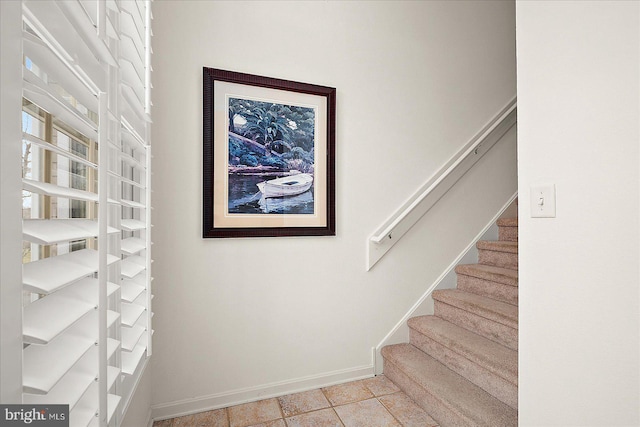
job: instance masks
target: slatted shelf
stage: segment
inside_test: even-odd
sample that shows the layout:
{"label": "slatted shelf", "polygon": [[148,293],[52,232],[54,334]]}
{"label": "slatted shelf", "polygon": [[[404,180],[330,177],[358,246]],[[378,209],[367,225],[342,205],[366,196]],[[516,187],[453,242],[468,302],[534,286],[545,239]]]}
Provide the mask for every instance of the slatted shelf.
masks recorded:
{"label": "slatted shelf", "polygon": [[[106,86],[106,80],[104,70],[99,61],[70,25],[62,24],[68,21],[55,2],[35,0],[25,0],[23,4],[23,12],[25,21],[46,44],[55,48],[55,53],[73,67],[74,73],[82,75],[95,89]],[[49,25],[55,21],[58,25]]]}
{"label": "slatted shelf", "polygon": [[[149,222],[150,147],[148,141],[150,117],[149,88],[149,2],[108,0],[22,0],[23,97],[26,101],[24,111],[39,121],[43,112],[48,114],[37,129],[25,121],[21,144],[32,147],[33,170],[46,171],[23,179],[22,188],[35,201],[31,218],[22,219],[23,241],[32,244],[34,261],[23,264],[23,402],[31,404],[70,404],[70,427],[121,425],[122,408],[128,404],[136,378],[124,380],[124,375],[138,375],[150,341],[150,281],[148,244]],[[77,163],[92,169],[90,191],[66,187],[66,176]],[[56,130],[87,147],[86,157],[64,144],[56,145]],[[86,218],[64,218],[76,215],[77,208],[66,200],[86,201]],[[59,244],[85,240],[90,248],[64,253],[75,246]],[[103,241],[103,221],[115,227],[107,227],[107,238]],[[109,67],[117,67],[116,79],[110,78]],[[106,396],[106,413],[99,413],[101,403]],[[106,378],[97,378],[104,368],[106,354]],[[106,290],[99,285],[106,277],[107,283]],[[106,255],[107,269],[102,263]]]}
{"label": "slatted shelf", "polygon": [[137,321],[140,317],[146,310],[144,306],[137,304],[133,303],[129,303],[123,302],[121,305],[121,321],[122,325],[126,326],[131,327],[136,324]]}
{"label": "slatted shelf", "polygon": [[146,167],[143,161],[135,159],[135,158],[128,154],[123,152],[120,152],[120,156],[123,162],[127,163],[130,166],[138,169],[141,171],[145,171]]}
{"label": "slatted shelf", "polygon": [[99,38],[95,29],[95,25],[88,17],[84,9],[78,1],[56,0],[57,4],[69,21],[72,28],[74,28],[81,39],[90,50],[99,60],[112,66],[116,66],[117,62],[107,44],[100,38]]}
{"label": "slatted shelf", "polygon": [[[30,343],[45,344],[93,309],[97,308],[98,300],[98,280],[94,278],[85,278],[55,293],[41,298],[24,308],[23,329],[24,341]],[[117,284],[107,282],[107,296],[112,295],[118,288]]]}
{"label": "slatted shelf", "polygon": [[82,358],[76,365],[72,367],[68,373],[62,377],[58,383],[46,394],[41,395],[24,393],[23,403],[36,405],[57,404],[64,402],[70,405],[70,409],[73,409],[76,404],[95,380],[97,375],[97,347],[93,346]]}
{"label": "slatted shelf", "polygon": [[26,393],[41,394],[48,393],[53,387],[86,352],[95,344],[95,340],[90,337],[85,337],[73,336],[64,334],[58,337],[46,346],[41,346],[33,344],[24,349],[23,356],[23,388]]}
{"label": "slatted shelf", "polygon": [[56,197],[60,197],[77,200],[81,200],[93,202],[98,202],[98,195],[92,192],[60,186],[53,184],[36,181],[24,178],[23,181],[23,190],[35,193]]}
{"label": "slatted shelf", "polygon": [[[84,249],[53,257],[47,258],[31,262],[23,265],[23,283],[25,290],[40,294],[48,294],[58,290],[97,271],[98,267],[98,252],[92,249]],[[120,260],[119,258],[112,255],[107,255],[107,263],[110,265]]]}
{"label": "slatted shelf", "polygon": [[[98,236],[98,222],[90,219],[72,218],[74,219],[27,219],[23,220],[23,239],[36,244],[46,245],[77,240],[81,240]],[[107,234],[117,233],[121,230],[111,227],[107,227]]]}
{"label": "slatted shelf", "polygon": [[146,224],[143,222],[139,220],[131,219],[122,219],[121,224],[121,228],[126,231],[136,231],[144,229],[146,229]]}
{"label": "slatted shelf", "polygon": [[143,204],[135,201],[123,199],[121,199],[120,204],[125,207],[140,209],[145,209],[146,205]]}
{"label": "slatted shelf", "polygon": [[95,309],[95,305],[91,302],[60,296],[56,293],[44,297],[27,306],[24,310],[23,331],[24,340],[26,343],[47,344],[59,334],[78,320],[91,311]]}
{"label": "slatted shelf", "polygon": [[43,81],[32,71],[23,66],[23,96],[74,127],[88,137],[97,139],[97,125],[72,104],[59,94],[57,89],[52,87]]}
{"label": "slatted shelf", "polygon": [[46,70],[48,75],[51,77],[63,87],[79,101],[88,108],[96,112],[98,108],[97,97],[91,91],[73,72],[69,72],[70,70],[64,62],[38,37],[26,31],[23,31],[23,42],[24,56],[27,57],[40,68]]}
{"label": "slatted shelf", "polygon": [[99,418],[96,416],[98,409],[98,403],[97,398],[99,391],[99,387],[97,382],[94,382],[80,400],[70,413],[69,420],[69,427],[87,427],[93,420]]}
{"label": "slatted shelf", "polygon": [[129,237],[121,241],[121,248],[122,252],[128,255],[133,255],[145,249],[146,247],[146,240],[136,237]]}
{"label": "slatted shelf", "polygon": [[143,357],[146,350],[146,347],[139,344],[130,352],[123,352],[121,357],[122,361],[122,373],[127,375],[131,375],[134,373]]}
{"label": "slatted shelf", "polygon": [[107,338],[107,359],[110,359],[116,352],[120,347],[120,341],[111,338]]}
{"label": "slatted shelf", "polygon": [[122,371],[118,368],[113,366],[107,366],[107,390],[110,390],[116,382],[119,377]]}
{"label": "slatted shelf", "polygon": [[123,279],[121,285],[121,299],[126,302],[133,302],[146,288],[145,278],[137,279],[142,275],[140,275],[133,279]]}
{"label": "slatted shelf", "polygon": [[134,13],[128,8],[128,4],[122,4],[121,27],[121,31],[126,34],[132,37],[136,37],[140,39],[140,40],[144,40],[143,36],[144,32],[143,28],[140,26],[141,22],[134,17]]}
{"label": "slatted shelf", "polygon": [[[137,122],[142,129],[144,126],[144,122],[148,120],[148,118],[145,112],[143,104],[143,100],[140,100],[131,86],[123,82],[121,85],[122,88],[123,98],[130,110],[133,115],[127,115]],[[124,109],[125,113],[128,110]]]}
{"label": "slatted shelf", "polygon": [[56,153],[57,155],[61,155],[71,160],[82,164],[94,169],[97,169],[97,164],[94,163],[71,152],[67,150],[47,142],[35,136],[25,132],[23,132],[22,139],[40,148]]}
{"label": "slatted shelf", "polygon": [[122,327],[121,332],[121,342],[122,350],[127,351],[132,351],[140,339],[140,337],[145,333],[145,328],[139,325],[134,325],[131,327]]}
{"label": "slatted shelf", "polygon": [[134,130],[133,126],[129,123],[123,117],[122,124],[122,141],[126,143],[129,147],[135,150],[146,150],[146,145],[143,138],[141,138],[139,133]]}
{"label": "slatted shelf", "polygon": [[140,256],[136,255],[132,255],[122,260],[121,265],[121,273],[124,277],[128,278],[132,278],[134,277],[146,269],[146,262],[144,258]]}

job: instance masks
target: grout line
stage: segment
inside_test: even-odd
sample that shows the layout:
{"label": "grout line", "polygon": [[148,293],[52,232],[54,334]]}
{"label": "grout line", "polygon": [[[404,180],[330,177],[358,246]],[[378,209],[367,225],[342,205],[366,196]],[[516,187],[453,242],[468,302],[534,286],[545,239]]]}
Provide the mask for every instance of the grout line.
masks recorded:
{"label": "grout line", "polygon": [[336,417],[342,425],[344,427],[345,425],[343,420],[342,420],[337,412],[336,410],[335,412],[335,408],[332,407],[331,409],[334,413],[336,416]]}
{"label": "grout line", "polygon": [[376,398],[378,401],[387,412],[393,419],[397,421],[400,427],[403,427],[403,423],[389,410],[379,398]]}

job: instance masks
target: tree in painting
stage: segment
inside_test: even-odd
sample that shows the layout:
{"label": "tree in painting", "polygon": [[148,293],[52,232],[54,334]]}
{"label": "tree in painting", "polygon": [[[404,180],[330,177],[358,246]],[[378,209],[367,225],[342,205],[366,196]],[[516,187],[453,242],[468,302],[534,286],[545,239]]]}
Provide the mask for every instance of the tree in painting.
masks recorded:
{"label": "tree in painting", "polygon": [[246,173],[248,168],[255,173],[269,172],[273,174],[277,172],[286,173],[293,170],[313,174],[314,156],[315,112],[312,108],[235,98],[230,98],[229,103],[229,165],[230,173],[241,170]]}

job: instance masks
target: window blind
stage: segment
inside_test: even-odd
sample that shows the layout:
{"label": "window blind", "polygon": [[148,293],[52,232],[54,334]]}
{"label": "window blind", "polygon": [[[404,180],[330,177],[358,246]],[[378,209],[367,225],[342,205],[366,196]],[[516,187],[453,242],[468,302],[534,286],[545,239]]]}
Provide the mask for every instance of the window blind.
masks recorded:
{"label": "window blind", "polygon": [[23,100],[22,110],[23,268],[23,350],[23,402],[35,404],[70,404],[70,426],[119,426],[151,351],[151,323],[150,146],[149,142],[151,1],[147,0],[22,0]]}

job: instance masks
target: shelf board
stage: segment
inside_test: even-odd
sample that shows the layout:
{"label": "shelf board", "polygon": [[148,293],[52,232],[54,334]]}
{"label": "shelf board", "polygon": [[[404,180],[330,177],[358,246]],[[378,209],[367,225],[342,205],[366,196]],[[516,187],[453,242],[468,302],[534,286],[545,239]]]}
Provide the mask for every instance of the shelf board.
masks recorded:
{"label": "shelf board", "polygon": [[[26,343],[45,344],[49,342],[66,329],[91,311],[97,308],[98,302],[98,279],[87,277],[68,286],[52,294],[40,298],[24,308],[23,321],[23,338]],[[112,295],[119,287],[115,284],[107,281],[107,296]]]}
{"label": "shelf board", "polygon": [[120,347],[120,341],[111,338],[107,338],[107,359],[110,359]]}
{"label": "shelf board", "polygon": [[95,340],[87,337],[74,336],[63,334],[58,337],[47,345],[39,345],[33,344],[25,348],[23,352],[23,387],[25,393],[42,394],[48,393],[56,384],[91,347],[95,345]]}
{"label": "shelf board", "polygon": [[141,336],[145,333],[145,327],[138,325],[134,325],[131,327],[127,327],[123,326],[121,329],[121,346],[123,351],[127,351],[131,352],[135,347],[139,341]]}
{"label": "shelf board", "polygon": [[125,207],[141,209],[145,209],[146,207],[145,205],[139,202],[130,200],[122,199],[121,198],[120,204]]}
{"label": "shelf board", "polygon": [[122,252],[128,255],[133,255],[145,249],[146,249],[146,240],[141,238],[135,237],[129,237],[121,241],[121,248]]}
{"label": "shelf board", "polygon": [[120,377],[121,371],[119,368],[112,366],[107,366],[107,390],[110,390],[116,382],[119,377]]}
{"label": "shelf board", "polygon": [[[23,284],[26,291],[47,295],[89,275],[98,271],[98,251],[91,249],[80,250],[57,256],[31,262],[23,265]],[[109,254],[107,256],[107,264],[110,265],[121,259]]]}
{"label": "shelf board", "polygon": [[53,184],[41,182],[24,178],[23,181],[23,190],[24,190],[34,193],[46,195],[54,197],[60,197],[77,200],[81,200],[93,202],[98,202],[99,197],[98,194],[91,192],[67,187],[63,187]]}
{"label": "shelf board", "polygon": [[[47,394],[41,395],[24,393],[23,398],[23,403],[36,405],[57,404],[69,404],[71,410],[76,404],[95,380],[96,378],[97,360],[97,351],[92,351],[98,347],[94,347],[76,364],[81,366],[75,366],[65,375],[58,382]],[[94,353],[92,358],[89,353]],[[90,365],[93,369],[89,369]]]}
{"label": "shelf board", "polygon": [[121,275],[127,278],[132,278],[136,276],[142,272],[146,269],[146,261],[144,257],[137,255],[132,255],[122,260],[121,265]]}
{"label": "shelf board", "polygon": [[54,294],[43,297],[24,308],[23,333],[24,342],[36,344],[47,344],[67,328],[83,317],[88,313],[95,309],[95,305],[90,302],[66,297]]}
{"label": "shelf board", "polygon": [[122,359],[122,373],[126,375],[132,375],[136,370],[146,351],[146,347],[138,344],[132,352],[122,352],[121,361]]}
{"label": "shelf board", "polygon": [[133,302],[141,293],[145,291],[146,287],[144,283],[142,285],[138,279],[139,276],[135,276],[137,277],[133,279],[123,279],[121,286],[121,297],[122,301],[129,302]]}
{"label": "shelf board", "polygon": [[[23,219],[23,238],[30,242],[42,245],[49,245],[58,243],[97,237],[99,233],[99,227],[98,222],[90,219],[72,218],[74,219]],[[107,227],[107,234],[113,234],[120,231],[112,227]]]}
{"label": "shelf board", "polygon": [[98,417],[96,415],[98,411],[98,400],[99,386],[98,382],[94,382],[76,405],[70,412],[69,421],[69,427],[86,427]]}
{"label": "shelf board", "polygon": [[145,310],[146,310],[144,306],[132,303],[123,302],[121,305],[121,321],[122,325],[126,326],[131,327],[135,324]]}
{"label": "shelf board", "polygon": [[139,220],[131,219],[122,219],[121,222],[121,228],[126,231],[136,231],[144,229],[146,229],[146,224],[143,222]]}

